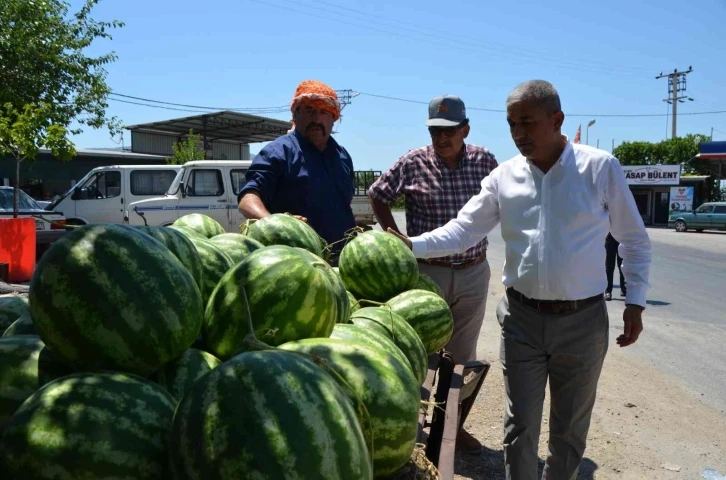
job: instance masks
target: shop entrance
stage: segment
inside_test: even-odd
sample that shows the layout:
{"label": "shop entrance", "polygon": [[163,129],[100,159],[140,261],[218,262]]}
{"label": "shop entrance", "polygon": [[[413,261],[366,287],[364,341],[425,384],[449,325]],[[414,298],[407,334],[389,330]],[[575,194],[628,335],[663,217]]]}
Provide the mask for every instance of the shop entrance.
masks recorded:
{"label": "shop entrance", "polygon": [[669,198],[670,196],[668,192],[656,192],[655,196],[654,219],[654,224],[668,224],[669,208]]}

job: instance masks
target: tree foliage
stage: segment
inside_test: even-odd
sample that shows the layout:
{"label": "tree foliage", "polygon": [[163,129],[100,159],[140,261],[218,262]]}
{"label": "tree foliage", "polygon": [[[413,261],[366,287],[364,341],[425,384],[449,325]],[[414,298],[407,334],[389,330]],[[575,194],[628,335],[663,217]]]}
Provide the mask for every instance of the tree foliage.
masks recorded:
{"label": "tree foliage", "polygon": [[106,100],[110,90],[106,83],[107,72],[104,67],[118,58],[113,52],[98,56],[87,56],[86,51],[96,39],[112,39],[109,30],[124,26],[120,21],[102,22],[93,20],[89,15],[99,0],[87,0],[77,13],[70,14],[68,2],[57,0],[0,0],[0,122],[0,155],[10,155],[17,161],[15,187],[19,188],[19,162],[34,159],[40,148],[49,148],[64,159],[69,159],[74,149],[68,135],[81,133],[84,125],[94,128],[107,127],[113,136],[122,127],[117,117],[107,118],[107,105]]}
{"label": "tree foliage", "polygon": [[16,180],[13,204],[14,218],[17,218],[18,204],[18,180],[20,163],[25,160],[35,158],[41,145],[51,150],[54,155],[65,160],[70,159],[75,153],[75,149],[72,143],[68,140],[66,128],[60,125],[48,123],[48,111],[50,107],[44,103],[38,105],[26,104],[22,111],[18,111],[10,102],[0,107],[0,155],[10,155],[16,161]]}
{"label": "tree foliage", "polygon": [[191,128],[186,138],[186,139],[180,142],[174,142],[172,148],[173,156],[166,159],[166,164],[181,165],[192,160],[205,160],[205,152],[199,148],[199,142],[200,136],[195,134]]}

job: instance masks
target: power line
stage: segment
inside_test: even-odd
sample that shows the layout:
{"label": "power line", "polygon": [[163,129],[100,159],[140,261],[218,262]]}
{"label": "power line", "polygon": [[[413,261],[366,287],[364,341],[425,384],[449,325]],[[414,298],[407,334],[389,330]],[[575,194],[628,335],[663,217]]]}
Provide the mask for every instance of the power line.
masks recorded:
{"label": "power line", "polygon": [[[594,114],[590,113],[586,114],[575,114],[567,113],[567,117],[614,117],[618,118],[633,117],[660,117],[667,116],[667,114]],[[430,103],[425,101],[420,101],[402,98],[392,96],[360,92],[360,95],[373,97],[403,102],[428,105]],[[726,113],[726,108],[725,110],[721,110],[697,112],[692,112],[680,113],[680,115],[698,115],[721,114]],[[467,107],[467,110],[482,111],[493,113],[506,113],[506,110],[500,109],[495,109],[476,107]]]}
{"label": "power line", "polygon": [[[285,112],[289,110],[289,106],[271,107],[239,108],[200,106],[158,100],[118,93],[110,94],[121,98],[108,98],[113,101],[153,108],[196,113],[206,113],[212,110],[225,110],[251,112],[267,111],[271,113],[275,109]],[[388,95],[354,91],[350,89],[336,90],[343,106],[350,104],[353,97],[360,96],[365,96],[393,101],[423,105],[429,105],[428,101],[415,100]],[[596,114],[590,113],[586,114],[568,113],[567,117],[603,117],[626,118],[649,117],[666,117],[670,114]],[[721,110],[694,112],[683,112],[679,115],[698,115],[721,114],[726,113],[726,109]],[[492,113],[506,113],[505,109],[495,109],[479,107],[467,107],[468,110]],[[126,99],[141,100],[134,101]]]}
{"label": "power line", "polygon": [[[528,64],[535,63],[572,69],[582,72],[587,70],[592,73],[609,74],[617,73],[642,76],[646,74],[645,69],[630,67],[615,67],[590,63],[585,63],[570,59],[564,60],[560,57],[552,57],[540,52],[529,51],[517,46],[510,46],[485,43],[462,36],[455,37],[442,31],[428,30],[423,34],[420,25],[413,24],[328,2],[303,3],[298,0],[277,0],[298,7],[305,7],[305,9],[295,8],[263,0],[248,0],[254,3],[276,8],[286,11],[353,26],[364,29],[427,43],[444,46],[449,49],[453,49],[471,52],[481,56],[483,50],[487,50],[486,55],[504,58],[510,61],[526,62]],[[355,17],[368,17],[376,20],[362,24],[350,21],[351,15],[318,6],[317,3],[321,3],[337,9],[349,11],[355,13]],[[317,10],[326,15],[312,12],[309,10]],[[408,28],[402,25],[410,25],[415,28]],[[389,23],[384,24],[381,20]]]}
{"label": "power line", "polygon": [[233,107],[217,107],[193,105],[162,101],[123,94],[113,92],[109,95],[130,99],[153,103],[181,107],[191,108],[197,110],[214,110],[218,111],[221,110],[244,111],[263,111],[267,112],[282,111],[288,110],[290,106],[260,107],[255,108],[251,107],[247,108]]}

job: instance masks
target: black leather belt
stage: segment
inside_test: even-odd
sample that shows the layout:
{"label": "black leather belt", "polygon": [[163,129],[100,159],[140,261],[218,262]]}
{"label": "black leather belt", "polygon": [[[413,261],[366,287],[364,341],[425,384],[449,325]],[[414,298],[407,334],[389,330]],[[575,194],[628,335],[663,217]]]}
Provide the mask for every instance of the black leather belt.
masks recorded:
{"label": "black leather belt", "polygon": [[544,300],[532,299],[525,296],[511,287],[506,289],[508,297],[515,299],[521,303],[542,313],[551,314],[555,314],[568,313],[591,305],[603,300],[603,294],[594,295],[594,296],[578,300]]}

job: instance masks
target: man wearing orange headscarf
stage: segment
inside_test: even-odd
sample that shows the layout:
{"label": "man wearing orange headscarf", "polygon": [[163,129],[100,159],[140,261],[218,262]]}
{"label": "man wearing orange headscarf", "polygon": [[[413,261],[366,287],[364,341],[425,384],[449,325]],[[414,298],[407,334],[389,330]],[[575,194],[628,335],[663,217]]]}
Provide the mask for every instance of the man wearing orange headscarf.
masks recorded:
{"label": "man wearing orange headscarf", "polygon": [[[254,159],[246,175],[247,182],[238,195],[238,209],[247,219],[259,219],[274,213],[291,213],[308,222],[324,240],[330,243],[343,239],[347,231],[356,226],[351,206],[354,189],[354,177],[352,160],[348,152],[331,137],[333,125],[340,117],[341,108],[336,92],[328,86],[315,80],[307,80],[299,84],[291,103],[293,129],[264,147]],[[333,247],[334,256],[341,249],[344,242],[340,242]]]}

